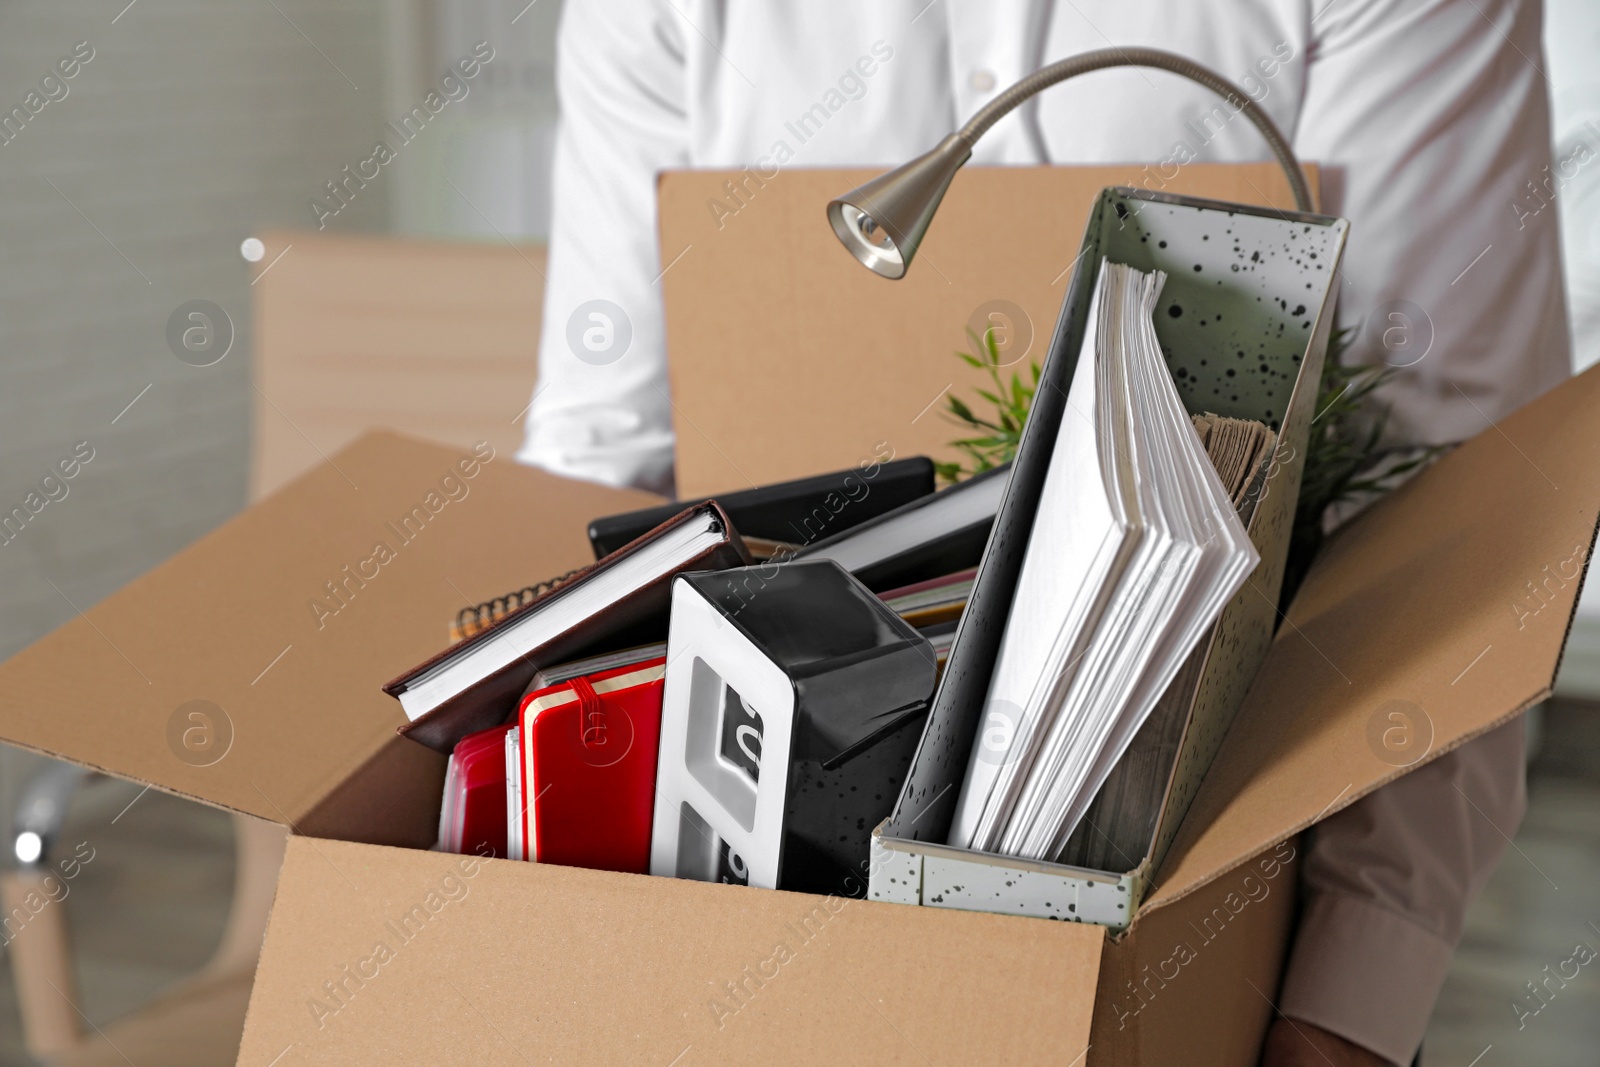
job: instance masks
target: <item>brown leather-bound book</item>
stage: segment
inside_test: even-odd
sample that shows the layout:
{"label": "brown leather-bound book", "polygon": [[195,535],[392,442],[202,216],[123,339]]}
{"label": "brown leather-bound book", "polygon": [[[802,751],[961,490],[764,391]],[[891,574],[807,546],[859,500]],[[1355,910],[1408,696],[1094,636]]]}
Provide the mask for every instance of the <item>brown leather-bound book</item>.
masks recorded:
{"label": "brown leather-bound book", "polygon": [[502,723],[512,714],[528,682],[539,669],[578,657],[666,638],[671,579],[679,573],[747,565],[754,562],[742,540],[716,502],[709,501],[685,511],[513,611],[496,623],[386,684],[383,690],[398,699],[410,721],[398,731],[415,741],[447,754],[463,736]]}

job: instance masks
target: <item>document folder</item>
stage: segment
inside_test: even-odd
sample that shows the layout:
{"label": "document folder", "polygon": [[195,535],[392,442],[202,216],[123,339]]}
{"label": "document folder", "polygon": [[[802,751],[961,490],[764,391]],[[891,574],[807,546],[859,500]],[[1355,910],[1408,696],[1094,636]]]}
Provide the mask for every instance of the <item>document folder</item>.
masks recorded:
{"label": "document folder", "polygon": [[[1349,224],[1336,218],[1164,195],[1128,188],[1108,188],[1101,193],[1090,219],[1007,489],[908,780],[893,814],[874,834],[870,898],[1126,926],[1181,822],[1271,642],[1305,450],[1333,319],[1338,266]],[[944,845],[970,752],[1084,332],[1101,259],[1169,274],[1154,325],[1186,410],[1263,421],[1279,434],[1279,449],[1247,528],[1262,563],[1223,613],[1134,741],[1128,757],[1164,763],[1166,787],[1149,801],[1143,847],[1104,870],[998,856]]]}

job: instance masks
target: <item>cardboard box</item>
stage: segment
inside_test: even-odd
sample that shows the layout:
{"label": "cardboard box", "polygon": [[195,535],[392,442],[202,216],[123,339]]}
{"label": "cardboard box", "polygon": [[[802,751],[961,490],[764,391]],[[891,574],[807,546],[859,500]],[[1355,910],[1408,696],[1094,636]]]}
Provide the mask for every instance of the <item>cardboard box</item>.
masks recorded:
{"label": "cardboard box", "polygon": [[[1001,1003],[992,1026],[1026,1034],[1025,1019],[1059,1014],[1060,990],[1093,985],[1100,931],[1053,926],[1042,932],[979,916],[947,916],[928,934],[921,912],[799,895],[427,853],[436,835],[443,757],[395,734],[400,708],[377,687],[444,644],[447,623],[461,604],[576,567],[590,554],[584,531],[588,518],[654,502],[649,496],[563,480],[464,450],[371,434],[0,667],[0,728],[12,742],[210,803],[284,823],[293,828],[239,1062],[351,1062],[431,1063],[505,1056],[501,1035],[569,1062],[671,1061],[689,1044],[781,1059],[799,1045],[880,1049],[892,1063],[898,1038],[873,1011],[876,1004],[915,1041],[979,1057],[992,1028],[959,1025],[972,997]],[[932,964],[925,938],[993,966],[909,1006],[902,991]],[[768,995],[745,1007],[724,985],[781,968]],[[1086,1002],[1059,1032],[1083,1046],[1090,1025]],[[358,586],[359,579],[379,542],[393,555]],[[430,505],[440,510],[413,532],[405,518]],[[797,1010],[782,990],[804,1002],[819,994],[825,1007]],[[1029,963],[1020,958],[1041,943],[1059,947]],[[1006,996],[1014,976],[1032,992]],[[729,1016],[715,1019],[710,1005],[720,997]],[[772,962],[780,942],[797,958]],[[332,582],[345,601],[330,615]],[[840,1017],[809,1034],[827,1010]],[[372,963],[381,942],[394,958]]]}
{"label": "cardboard box", "polygon": [[[435,834],[442,758],[393,734],[402,714],[378,685],[437,649],[457,608],[583,562],[587,519],[648,502],[643,495],[564,481],[493,458],[385,434],[369,435],[0,667],[0,737],[208,803],[285,823],[293,828],[238,1061],[250,1065],[363,1062],[809,1063],[1252,1064],[1269,1019],[1293,917],[1297,832],[1389,780],[1515,715],[1549,693],[1600,511],[1600,374],[1588,373],[1485,431],[1336,536],[1312,571],[1130,931],[1110,940],[1104,928],[426,853]],[[1432,731],[1426,756],[1400,767],[1371,731],[1398,702]],[[798,434],[807,416],[824,425],[837,395],[816,391],[766,400],[774,431]],[[888,391],[905,366],[862,359],[854,373]],[[820,443],[812,470],[858,459],[852,441]],[[754,479],[781,476],[777,451],[745,468]]]}

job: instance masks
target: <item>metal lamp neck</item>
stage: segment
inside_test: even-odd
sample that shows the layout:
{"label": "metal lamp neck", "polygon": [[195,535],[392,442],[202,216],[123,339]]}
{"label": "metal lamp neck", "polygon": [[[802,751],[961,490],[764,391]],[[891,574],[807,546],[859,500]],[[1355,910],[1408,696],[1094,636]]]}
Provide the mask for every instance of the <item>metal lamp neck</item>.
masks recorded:
{"label": "metal lamp neck", "polygon": [[1052,63],[1023,78],[1005,90],[976,113],[956,134],[971,149],[989,128],[1021,104],[1046,88],[1082,74],[1104,69],[1127,66],[1156,68],[1180,75],[1211,90],[1248,118],[1264,137],[1285,173],[1300,211],[1314,211],[1309,189],[1292,148],[1270,117],[1235,84],[1205,67],[1174,53],[1148,48],[1111,48],[1084,53]]}

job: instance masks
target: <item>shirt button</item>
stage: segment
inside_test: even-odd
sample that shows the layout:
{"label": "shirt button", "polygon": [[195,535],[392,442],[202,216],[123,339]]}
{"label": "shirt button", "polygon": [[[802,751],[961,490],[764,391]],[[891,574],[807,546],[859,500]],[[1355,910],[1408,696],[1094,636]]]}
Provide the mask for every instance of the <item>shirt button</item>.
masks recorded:
{"label": "shirt button", "polygon": [[994,89],[996,82],[995,75],[989,70],[977,70],[971,74],[970,81],[971,89],[981,93],[986,93]]}

